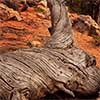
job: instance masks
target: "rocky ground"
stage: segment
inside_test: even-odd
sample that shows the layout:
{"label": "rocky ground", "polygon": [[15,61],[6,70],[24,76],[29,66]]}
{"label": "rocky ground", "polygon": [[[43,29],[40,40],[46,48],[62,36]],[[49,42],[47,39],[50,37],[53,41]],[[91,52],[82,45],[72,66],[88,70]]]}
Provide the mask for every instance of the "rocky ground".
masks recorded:
{"label": "rocky ground", "polygon": [[50,21],[44,18],[44,15],[42,13],[36,12],[36,9],[32,8],[28,8],[27,11],[23,12],[21,12],[21,16],[22,20],[20,21],[19,21],[12,19],[8,20],[4,21],[6,20],[1,20],[0,23],[0,50],[1,54],[3,52],[7,52],[9,50],[15,50],[21,48],[29,48],[35,46],[40,47],[41,45],[42,47],[45,42],[50,36],[49,31],[48,33],[48,28],[50,25]]}

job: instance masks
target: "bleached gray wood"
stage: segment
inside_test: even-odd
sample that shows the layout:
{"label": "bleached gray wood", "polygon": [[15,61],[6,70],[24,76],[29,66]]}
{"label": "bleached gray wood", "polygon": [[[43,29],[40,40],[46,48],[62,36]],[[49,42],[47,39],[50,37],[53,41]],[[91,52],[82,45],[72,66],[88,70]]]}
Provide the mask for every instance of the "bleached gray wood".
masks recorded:
{"label": "bleached gray wood", "polygon": [[[53,93],[57,91],[61,90],[74,97],[75,97],[75,93],[77,93],[83,95],[94,94],[94,93],[99,91],[100,85],[99,87],[100,81],[100,69],[96,66],[96,62],[95,57],[92,56],[88,54],[82,50],[74,46],[73,47],[73,43],[71,27],[68,15],[68,10],[66,13],[65,7],[64,0],[47,0],[49,8],[50,8],[52,20],[52,30],[53,34],[50,41],[48,42],[44,48],[37,48],[35,47],[31,49],[27,49],[19,50],[13,52],[5,53],[1,55],[0,56],[0,100],[37,100],[42,97],[43,97],[48,93]],[[56,8],[57,6],[58,10]],[[60,12],[63,11],[63,13]],[[67,12],[67,17],[66,15]]]}
{"label": "bleached gray wood", "polygon": [[61,49],[67,48],[73,45],[73,40],[72,33],[71,24],[68,14],[68,10],[66,6],[65,5],[65,0],[47,0],[48,4],[49,9],[50,7],[51,15],[51,25],[52,23],[51,31],[52,37],[49,42],[46,46],[50,48],[63,48]]}
{"label": "bleached gray wood", "polygon": [[[37,48],[21,50],[4,54],[0,56],[0,97],[2,97],[5,99],[0,99],[0,100],[25,100],[24,99],[21,98],[28,98],[26,100],[33,100],[42,97],[48,93],[53,93],[59,90],[62,90],[71,95],[75,97],[74,92],[78,92],[80,94],[86,95],[91,94],[97,92],[99,88],[100,78],[100,70],[95,65],[95,58],[94,58],[83,51],[75,47],[72,47],[72,48],[65,50],[59,49],[41,48]],[[20,99],[15,99],[18,98]]]}

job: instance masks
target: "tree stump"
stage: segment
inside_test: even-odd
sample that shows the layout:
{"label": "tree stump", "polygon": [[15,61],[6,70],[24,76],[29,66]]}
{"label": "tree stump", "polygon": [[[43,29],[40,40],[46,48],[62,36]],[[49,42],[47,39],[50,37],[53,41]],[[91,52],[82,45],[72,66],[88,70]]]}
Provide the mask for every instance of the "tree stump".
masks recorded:
{"label": "tree stump", "polygon": [[75,97],[77,93],[81,95],[87,95],[95,93],[99,91],[100,75],[100,70],[96,65],[96,61],[94,56],[88,54],[82,50],[76,47],[73,40],[70,20],[68,16],[68,11],[66,8],[65,4],[65,0],[47,0],[48,6],[50,9],[51,13],[51,17],[52,27],[50,28],[52,36],[50,40],[47,42],[43,48],[37,48],[35,47],[31,49],[27,49],[19,50],[13,52],[5,53],[1,55],[0,56],[0,100],[37,100],[42,97],[43,97],[48,93],[54,93],[59,90],[61,90],[70,95],[73,97]]}

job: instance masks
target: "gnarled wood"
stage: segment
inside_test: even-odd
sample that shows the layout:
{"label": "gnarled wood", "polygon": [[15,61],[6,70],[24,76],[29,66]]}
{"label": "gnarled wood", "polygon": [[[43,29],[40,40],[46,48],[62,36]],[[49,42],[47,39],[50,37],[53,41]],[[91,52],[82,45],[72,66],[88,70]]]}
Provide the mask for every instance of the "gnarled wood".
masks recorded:
{"label": "gnarled wood", "polygon": [[25,50],[21,50],[9,53],[6,53],[1,56],[0,57],[0,97],[4,97],[6,98],[2,100],[16,100],[15,98],[19,98],[18,100],[25,100],[21,98],[26,98],[29,100],[33,100],[41,97],[45,95],[49,92],[50,93],[54,93],[55,91],[62,90],[67,93],[73,96],[75,96],[74,92],[75,93],[77,92],[80,94],[85,95],[94,93],[98,91],[99,87],[98,88],[99,84],[100,72],[99,68],[95,67],[95,59],[87,54],[83,51],[77,48],[73,47],[67,50],[58,49],[38,48],[29,49]]}
{"label": "gnarled wood", "polygon": [[50,41],[48,42],[46,46],[50,48],[62,48],[62,49],[72,46],[73,44],[72,34],[71,25],[70,19],[68,17],[68,9],[66,9],[65,2],[65,0],[47,0],[48,2],[48,7],[50,8],[51,14],[51,21],[52,25],[51,30],[51,34],[53,34]]}
{"label": "gnarled wood", "polygon": [[[37,99],[37,100],[41,97],[45,96],[48,93],[53,93],[59,90],[61,90],[74,97],[76,93],[84,95],[92,94],[99,91],[100,77],[100,70],[96,65],[95,57],[89,55],[85,52],[83,50],[79,49],[72,45],[73,42],[70,22],[68,16],[66,16],[66,12],[65,7],[64,0],[47,0],[48,4],[50,8],[52,19],[52,30],[53,34],[50,41],[46,44],[46,47],[42,48],[36,48],[19,50],[14,52],[11,52],[0,55],[0,100],[32,100]],[[58,7],[58,10],[55,8]],[[63,11],[63,13],[60,12]]]}

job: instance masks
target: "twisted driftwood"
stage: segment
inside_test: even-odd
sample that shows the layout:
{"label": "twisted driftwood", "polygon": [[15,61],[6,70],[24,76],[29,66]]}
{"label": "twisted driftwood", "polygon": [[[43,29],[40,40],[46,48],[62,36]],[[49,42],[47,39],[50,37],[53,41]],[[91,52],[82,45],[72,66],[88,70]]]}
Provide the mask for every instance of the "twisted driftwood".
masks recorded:
{"label": "twisted driftwood", "polygon": [[0,55],[0,100],[32,100],[37,99],[37,100],[41,97],[45,96],[48,93],[53,93],[59,90],[61,90],[75,97],[75,93],[81,94],[84,95],[92,94],[99,91],[100,75],[100,70],[96,65],[95,57],[92,56],[87,54],[87,53],[80,49],[74,46],[73,41],[71,27],[70,21],[68,16],[68,12],[66,9],[64,0],[47,0],[48,4],[49,9],[50,7],[51,14],[52,28],[50,28],[52,34],[53,34],[51,38],[44,48],[36,48],[21,50],[16,51],[7,53]]}

